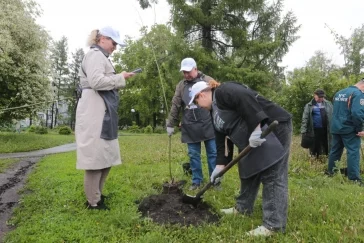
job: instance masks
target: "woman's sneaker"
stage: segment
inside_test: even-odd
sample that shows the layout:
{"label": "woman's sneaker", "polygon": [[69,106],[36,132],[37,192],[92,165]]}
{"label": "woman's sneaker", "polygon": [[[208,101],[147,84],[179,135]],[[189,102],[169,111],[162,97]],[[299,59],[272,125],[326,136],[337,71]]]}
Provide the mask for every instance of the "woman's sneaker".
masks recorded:
{"label": "woman's sneaker", "polygon": [[259,227],[246,233],[247,235],[252,236],[270,236],[274,234],[274,231],[272,231],[268,229],[264,226],[259,226]]}
{"label": "woman's sneaker", "polygon": [[110,208],[105,205],[104,202],[100,201],[99,201],[96,206],[93,206],[91,205],[87,202],[86,208],[90,210],[110,210]]}

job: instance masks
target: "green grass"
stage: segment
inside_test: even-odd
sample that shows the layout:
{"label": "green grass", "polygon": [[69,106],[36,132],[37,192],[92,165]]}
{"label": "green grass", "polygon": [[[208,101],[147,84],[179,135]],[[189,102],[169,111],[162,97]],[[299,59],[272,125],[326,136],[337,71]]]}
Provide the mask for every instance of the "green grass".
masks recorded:
{"label": "green grass", "polygon": [[[111,208],[110,212],[85,210],[83,206],[85,199],[83,191],[83,172],[75,169],[76,154],[73,152],[54,155],[44,158],[37,164],[36,168],[30,176],[19,206],[9,223],[15,226],[14,230],[7,234],[4,242],[157,242],[307,242],[364,242],[364,189],[349,182],[340,175],[330,178],[324,176],[323,172],[326,167],[326,162],[311,161],[306,152],[299,147],[297,137],[294,141],[289,174],[289,216],[286,234],[278,234],[267,239],[251,238],[244,236],[245,232],[260,225],[262,220],[261,195],[257,199],[252,216],[246,217],[241,215],[231,216],[223,216],[218,224],[207,224],[196,227],[188,227],[165,225],[159,225],[141,217],[134,202],[153,194],[160,194],[163,182],[170,181],[168,161],[168,137],[164,135],[140,135],[136,136],[119,136],[123,164],[112,168],[105,186],[105,194],[114,194],[108,204]],[[209,190],[205,194],[204,200],[212,205],[216,212],[221,208],[233,206],[239,190],[239,180],[236,166],[224,175],[222,191]],[[190,179],[183,174],[181,164],[188,161],[186,145],[180,143],[180,136],[173,136],[172,147],[172,172],[174,180]],[[204,175],[207,174],[206,158],[204,154]]]}
{"label": "green grass", "polygon": [[19,161],[19,159],[0,159],[0,173],[2,173],[7,169],[13,164]]}
{"label": "green grass", "polygon": [[0,132],[0,153],[5,153],[24,152],[36,150],[49,148],[64,144],[71,143],[75,141],[74,135],[60,135],[53,132],[48,134],[43,134],[43,135],[31,133],[22,133],[18,134],[16,133],[12,133]]}

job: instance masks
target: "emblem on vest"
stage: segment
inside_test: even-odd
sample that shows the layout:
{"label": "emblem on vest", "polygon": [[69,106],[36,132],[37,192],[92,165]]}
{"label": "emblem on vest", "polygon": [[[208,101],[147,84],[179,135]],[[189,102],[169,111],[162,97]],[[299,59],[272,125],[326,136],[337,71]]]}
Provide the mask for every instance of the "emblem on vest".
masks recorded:
{"label": "emblem on vest", "polygon": [[360,99],[360,105],[362,105],[363,107],[364,103],[364,99]]}
{"label": "emblem on vest", "polygon": [[223,126],[225,122],[225,121],[222,120],[217,111],[215,111],[213,115],[215,128],[220,131],[223,131]]}
{"label": "emblem on vest", "polygon": [[348,94],[339,94],[337,95],[339,96],[335,97],[335,101],[340,101],[347,102],[348,101],[348,97],[345,96]]}

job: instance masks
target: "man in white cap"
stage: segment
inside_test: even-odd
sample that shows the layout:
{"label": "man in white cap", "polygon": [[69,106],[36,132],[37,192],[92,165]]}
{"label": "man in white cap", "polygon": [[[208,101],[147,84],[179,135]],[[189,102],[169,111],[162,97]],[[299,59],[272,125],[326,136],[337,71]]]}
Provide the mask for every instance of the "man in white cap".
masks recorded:
{"label": "man in white cap", "polygon": [[190,190],[198,189],[202,185],[203,177],[201,159],[201,142],[204,142],[206,150],[209,173],[211,175],[216,165],[216,148],[214,130],[209,112],[195,105],[188,106],[192,86],[196,83],[201,82],[207,82],[212,79],[212,78],[198,71],[196,61],[192,58],[189,57],[182,60],[180,71],[183,72],[184,79],[179,82],[176,87],[175,93],[172,100],[172,105],[167,122],[167,132],[170,137],[174,133],[174,125],[178,124],[179,112],[181,109],[182,111],[181,134],[182,133],[181,139],[182,143],[187,143],[188,147],[188,155],[190,159],[190,165],[192,172],[192,183]]}

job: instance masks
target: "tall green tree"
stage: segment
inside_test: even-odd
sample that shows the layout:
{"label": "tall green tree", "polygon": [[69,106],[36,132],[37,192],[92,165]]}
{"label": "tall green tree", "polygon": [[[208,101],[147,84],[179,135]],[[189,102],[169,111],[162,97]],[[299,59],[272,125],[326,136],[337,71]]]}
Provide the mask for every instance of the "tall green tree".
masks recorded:
{"label": "tall green tree", "polygon": [[[284,68],[279,65],[283,57],[288,51],[290,46],[297,38],[296,34],[299,28],[296,18],[291,11],[282,15],[283,4],[282,0],[275,1],[261,0],[248,0],[244,1],[236,0],[167,0],[171,7],[172,26],[191,44],[191,50],[197,49],[199,53],[196,58],[201,70],[220,80],[233,80],[242,81],[254,89],[266,92],[277,89],[284,80]],[[202,55],[198,46],[202,46],[204,54]]]}
{"label": "tall green tree", "polygon": [[68,112],[70,119],[70,126],[73,130],[74,129],[75,119],[75,111],[77,100],[75,90],[76,92],[76,86],[79,82],[79,72],[81,68],[82,61],[85,55],[85,54],[82,48],[78,48],[80,49],[76,49],[75,53],[72,53],[72,58],[71,63],[69,66],[70,73],[69,76],[70,83],[69,81],[67,89],[65,92],[65,96],[68,97],[72,97],[72,99],[67,100],[68,102]]}
{"label": "tall green tree", "polygon": [[334,36],[336,44],[339,45],[342,54],[344,58],[344,65],[343,69],[345,76],[349,78],[352,74],[357,80],[361,74],[364,67],[364,23],[360,28],[355,28],[353,32],[349,38],[346,37],[335,32],[334,30],[330,29],[331,32]]}
{"label": "tall green tree", "polygon": [[344,77],[341,67],[335,65],[323,52],[318,51],[307,63],[304,67],[295,69],[287,74],[287,83],[279,93],[277,93],[273,99],[293,115],[293,122],[295,131],[298,132],[300,128],[302,116],[305,104],[312,100],[315,89],[320,88],[325,90],[327,99],[331,101],[334,94],[339,90],[351,84],[349,80]]}
{"label": "tall green tree", "polygon": [[[65,99],[68,92],[68,87],[70,86],[70,82],[69,73],[70,73],[68,61],[68,42],[67,37],[63,36],[59,41],[54,41],[51,50],[51,57],[50,55],[52,72],[53,83],[56,100],[52,105],[52,117],[51,122],[52,120],[51,128],[58,125],[59,113],[59,107],[57,107],[67,101],[63,99]],[[62,100],[60,99],[62,96]]]}
{"label": "tall green tree", "polygon": [[143,68],[143,72],[135,76],[127,81],[127,87],[122,91],[119,115],[121,120],[119,124],[130,124],[134,114],[130,111],[133,109],[139,114],[141,126],[163,124],[167,113],[171,106],[170,102],[174,93],[175,87],[178,81],[182,78],[179,72],[179,67],[182,57],[179,53],[189,49],[183,40],[175,35],[167,25],[154,25],[148,33],[147,27],[141,29],[143,37],[136,41],[128,40],[128,46],[120,52],[114,55],[114,62],[118,71],[125,70],[130,71],[139,67]]}
{"label": "tall green tree", "polygon": [[2,0],[0,3],[0,98],[0,122],[10,121],[12,119],[21,119],[27,117],[32,117],[36,111],[41,111],[48,105],[47,103],[51,98],[49,75],[48,49],[49,37],[47,33],[43,28],[36,24],[36,18],[39,16],[40,10],[39,6],[33,1],[28,0]]}

